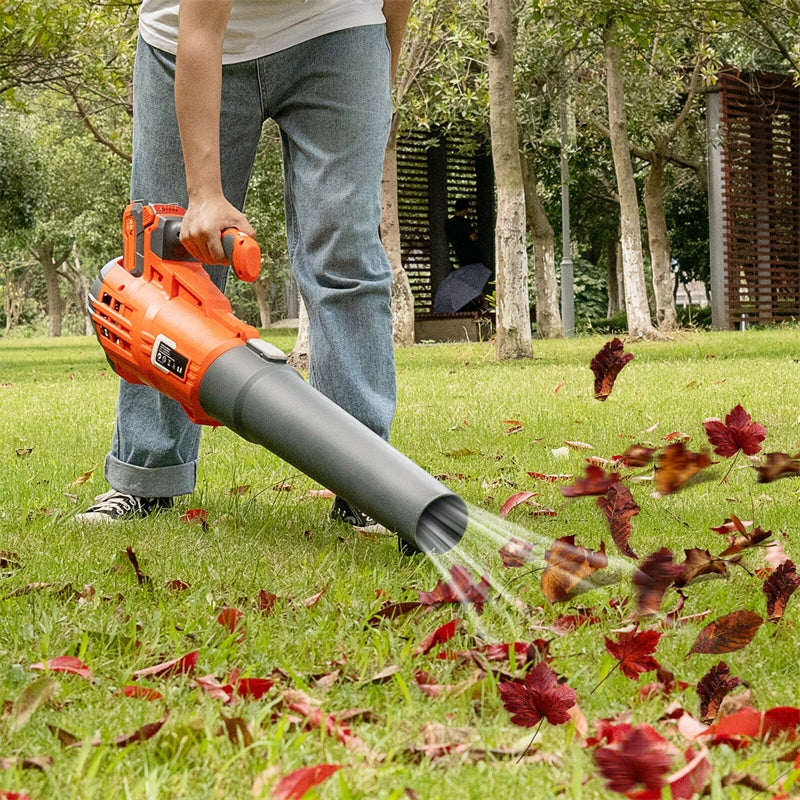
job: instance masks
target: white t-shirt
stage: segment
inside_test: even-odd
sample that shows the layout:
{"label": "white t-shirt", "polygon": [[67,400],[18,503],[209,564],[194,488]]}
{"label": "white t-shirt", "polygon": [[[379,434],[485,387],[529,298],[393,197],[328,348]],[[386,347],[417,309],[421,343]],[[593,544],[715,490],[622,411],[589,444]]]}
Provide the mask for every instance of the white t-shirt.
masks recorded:
{"label": "white t-shirt", "polygon": [[[359,26],[384,23],[384,17],[382,12],[383,0],[234,0],[224,40],[223,63],[235,63],[271,54],[324,34]],[[177,49],[178,11],[179,0],[143,0],[140,8],[139,31],[144,40],[153,47],[175,54]]]}

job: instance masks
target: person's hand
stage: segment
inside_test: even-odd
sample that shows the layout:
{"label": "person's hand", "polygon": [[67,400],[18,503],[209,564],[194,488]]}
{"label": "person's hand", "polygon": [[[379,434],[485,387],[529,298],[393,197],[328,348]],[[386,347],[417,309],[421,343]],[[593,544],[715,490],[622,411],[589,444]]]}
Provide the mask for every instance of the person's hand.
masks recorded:
{"label": "person's hand", "polygon": [[221,243],[222,230],[233,227],[251,236],[255,236],[255,232],[244,215],[224,199],[220,199],[211,201],[190,201],[181,225],[180,240],[190,254],[205,264],[229,264]]}

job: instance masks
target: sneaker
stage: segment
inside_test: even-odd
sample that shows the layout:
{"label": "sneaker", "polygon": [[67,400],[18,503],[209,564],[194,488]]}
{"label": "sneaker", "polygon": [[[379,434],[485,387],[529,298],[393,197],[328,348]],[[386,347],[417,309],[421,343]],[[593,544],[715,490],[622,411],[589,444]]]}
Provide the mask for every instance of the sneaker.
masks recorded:
{"label": "sneaker", "polygon": [[76,515],[75,520],[82,522],[113,522],[125,519],[144,518],[154,512],[172,507],[174,500],[170,497],[136,497],[113,489],[96,497],[95,503],[84,512]]}
{"label": "sneaker", "polygon": [[353,507],[342,498],[337,496],[330,514],[331,519],[340,521],[350,525],[354,528],[361,532],[370,533],[385,533],[386,529],[381,524],[365,513]]}

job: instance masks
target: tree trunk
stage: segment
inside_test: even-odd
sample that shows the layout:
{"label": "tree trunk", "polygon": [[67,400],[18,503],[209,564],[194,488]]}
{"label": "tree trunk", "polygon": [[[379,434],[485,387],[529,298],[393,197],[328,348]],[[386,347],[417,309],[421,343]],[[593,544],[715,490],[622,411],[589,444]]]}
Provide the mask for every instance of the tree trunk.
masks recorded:
{"label": "tree trunk", "polygon": [[304,302],[301,295],[299,302],[299,311],[298,332],[295,344],[287,359],[289,364],[299,370],[307,371],[309,367],[309,324],[308,313]]}
{"label": "tree trunk", "polygon": [[16,270],[9,265],[5,265],[3,291],[3,307],[5,318],[5,335],[17,325],[27,296],[31,278],[31,273],[30,269]]}
{"label": "tree trunk", "polygon": [[35,253],[37,259],[42,268],[44,275],[46,292],[48,323],[48,336],[57,337],[61,335],[63,323],[63,302],[60,292],[60,282],[52,247],[46,246]]}
{"label": "tree trunk", "polygon": [[395,111],[387,145],[381,184],[382,206],[382,217],[380,227],[380,236],[392,269],[392,299],[393,339],[396,346],[408,346],[414,344],[414,300],[407,274],[402,265],[401,245],[397,198],[397,134],[399,118]]}
{"label": "tree trunk", "polygon": [[535,172],[528,158],[523,158],[522,164],[527,222],[531,230],[534,258],[534,272],[537,332],[540,338],[559,338],[563,336],[563,331],[559,303],[559,290],[555,267],[555,241],[554,232],[546,213],[538,191]]}
{"label": "tree trunk", "polygon": [[656,322],[661,331],[674,330],[677,326],[677,316],[675,307],[673,290],[674,286],[665,209],[664,204],[663,176],[666,162],[663,157],[659,156],[657,145],[656,154],[644,183],[644,204],[647,222],[648,240],[651,262],[653,290],[656,309]]}
{"label": "tree trunk", "polygon": [[607,316],[610,317],[623,309],[622,300],[624,293],[621,269],[621,260],[619,257],[619,246],[617,241],[609,242],[607,249],[607,285],[608,297]]}
{"label": "tree trunk", "polygon": [[270,284],[269,280],[259,275],[252,285],[259,311],[260,323],[261,328],[266,328],[270,326],[271,322],[271,311],[268,296],[268,291]]}
{"label": "tree trunk", "polygon": [[638,200],[633,171],[627,127],[623,78],[621,70],[621,54],[618,39],[618,25],[613,15],[608,18],[604,31],[604,45],[610,140],[615,170],[620,207],[621,241],[628,331],[631,338],[662,338],[651,322],[644,271]]}
{"label": "tree trunk", "polygon": [[532,358],[532,343],[528,291],[528,269],[525,234],[525,198],[518,138],[513,77],[513,37],[511,0],[489,0],[488,63],[490,121],[492,152],[497,191],[497,215],[495,232],[497,312],[496,348],[498,359]]}

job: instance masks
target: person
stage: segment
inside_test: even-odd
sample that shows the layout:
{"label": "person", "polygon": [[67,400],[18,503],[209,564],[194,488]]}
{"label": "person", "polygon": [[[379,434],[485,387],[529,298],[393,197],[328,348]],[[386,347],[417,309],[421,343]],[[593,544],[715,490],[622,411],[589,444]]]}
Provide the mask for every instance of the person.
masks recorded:
{"label": "person", "polygon": [[445,230],[448,241],[453,248],[456,258],[460,267],[475,263],[484,263],[483,255],[478,241],[478,237],[468,217],[470,203],[467,198],[458,198],[454,205],[454,214],[445,222]]}
{"label": "person", "polygon": [[[387,440],[396,405],[391,308],[391,270],[378,234],[381,213],[380,182],[391,117],[391,83],[412,0],[152,0],[142,0],[133,85],[133,145],[131,197],[153,203],[176,203],[186,207],[180,238],[189,253],[202,261],[215,284],[223,290],[228,272],[219,234],[228,227],[255,234],[242,209],[262,126],[268,117],[276,121],[282,139],[287,237],[291,264],[309,315],[310,384]],[[78,519],[89,522],[141,517],[172,506],[174,497],[191,493],[196,484],[200,431],[177,403],[149,387],[121,381],[111,448],[103,470],[110,488]],[[337,496],[330,515],[360,528],[371,527],[373,520]]]}

